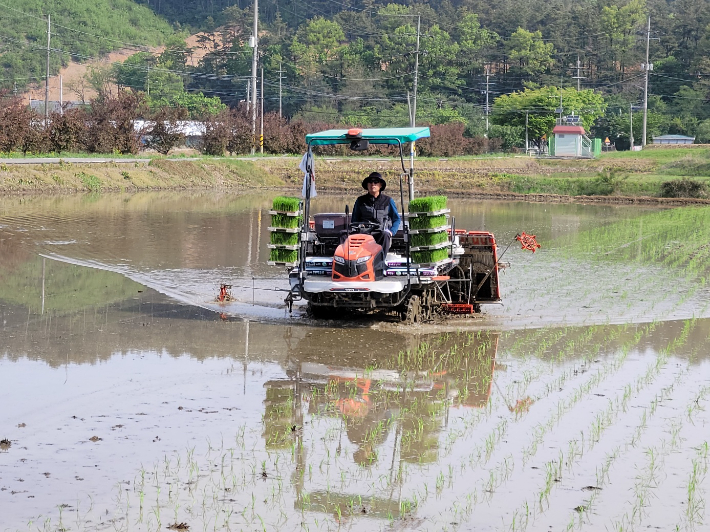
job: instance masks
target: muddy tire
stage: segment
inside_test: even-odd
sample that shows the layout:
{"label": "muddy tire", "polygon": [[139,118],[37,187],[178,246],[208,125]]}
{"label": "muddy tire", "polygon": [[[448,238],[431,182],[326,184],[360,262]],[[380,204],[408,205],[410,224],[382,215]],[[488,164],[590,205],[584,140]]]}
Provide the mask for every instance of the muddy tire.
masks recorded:
{"label": "muddy tire", "polygon": [[414,295],[409,298],[407,302],[403,321],[408,324],[418,323],[422,321],[422,311],[421,300],[419,296]]}
{"label": "muddy tire", "polygon": [[422,295],[421,302],[422,312],[421,310],[422,321],[433,321],[436,316],[438,307],[436,304],[434,296],[431,291],[427,291]]}

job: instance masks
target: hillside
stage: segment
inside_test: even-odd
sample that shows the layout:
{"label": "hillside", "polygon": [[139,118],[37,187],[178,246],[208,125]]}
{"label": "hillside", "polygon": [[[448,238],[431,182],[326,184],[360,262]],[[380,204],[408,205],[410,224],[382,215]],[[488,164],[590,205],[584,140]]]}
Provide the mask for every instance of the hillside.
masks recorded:
{"label": "hillside", "polygon": [[14,0],[11,4],[6,0],[0,0],[0,8],[3,12],[3,23],[0,27],[0,88],[13,90],[34,83],[43,83],[46,68],[47,14],[51,16],[50,69],[52,75],[71,62],[83,62],[120,49],[129,49],[135,52],[159,45],[174,31],[171,26],[147,7],[137,4],[131,0],[45,0],[39,3],[32,0]]}
{"label": "hillside", "polygon": [[[619,150],[629,148],[630,112],[633,108],[633,136],[638,142],[642,135],[641,112],[646,40],[653,69],[649,75],[648,136],[667,133],[696,136],[698,141],[710,142],[710,21],[710,0],[594,0],[541,3],[530,0],[508,0],[492,3],[476,0],[432,0],[400,3],[315,0],[284,4],[274,0],[259,2],[259,47],[264,76],[264,110],[307,121],[378,126],[407,125],[417,79],[416,122],[434,124],[457,122],[465,124],[465,136],[498,138],[505,149],[522,146],[527,116],[533,129],[542,119],[549,121],[560,101],[559,88],[568,96],[579,88],[605,97],[585,126],[595,137],[610,138]],[[149,91],[155,105],[179,106],[186,93],[216,97],[233,108],[246,99],[251,71],[251,0],[101,0],[88,5],[88,0],[47,0],[41,13],[57,11],[52,54],[53,71],[71,58],[82,60],[110,50],[137,50],[171,40],[165,54],[156,49],[132,59],[122,73],[114,69],[112,81],[137,91]],[[8,12],[13,19],[0,29],[3,52],[0,58],[5,88],[43,78],[44,21],[30,0],[20,0]],[[189,43],[181,43],[173,29],[216,32],[224,46],[192,61]],[[550,97],[541,103],[503,108],[498,97],[526,89],[549,88]],[[566,96],[562,104],[564,114],[586,111]],[[533,139],[543,138],[540,130]]]}

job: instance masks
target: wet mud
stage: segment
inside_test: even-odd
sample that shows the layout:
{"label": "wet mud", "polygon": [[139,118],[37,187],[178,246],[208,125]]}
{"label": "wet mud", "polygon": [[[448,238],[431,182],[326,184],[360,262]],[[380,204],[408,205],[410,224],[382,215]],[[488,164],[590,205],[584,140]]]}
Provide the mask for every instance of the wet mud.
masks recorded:
{"label": "wet mud", "polygon": [[[628,207],[452,201],[458,227],[492,230],[503,248],[521,230],[537,235],[544,248],[533,255],[511,246],[503,260],[511,263],[501,276],[504,304],[484,307],[482,315],[413,327],[366,317],[312,322],[298,306],[291,315],[281,305],[287,277],[267,265],[265,213],[270,197],[148,194],[92,198],[0,199],[0,530],[578,530],[623,529],[700,530],[707,526],[710,320],[707,316],[705,208],[663,210]],[[320,212],[340,210],[343,198],[319,197]],[[234,301],[218,303],[219,284],[231,284]]]}

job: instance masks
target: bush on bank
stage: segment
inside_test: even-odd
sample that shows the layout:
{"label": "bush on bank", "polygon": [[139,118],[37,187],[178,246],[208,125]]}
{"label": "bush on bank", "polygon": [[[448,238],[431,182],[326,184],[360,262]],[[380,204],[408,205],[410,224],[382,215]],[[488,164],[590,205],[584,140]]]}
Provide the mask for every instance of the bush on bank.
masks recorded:
{"label": "bush on bank", "polygon": [[[0,153],[20,152],[24,155],[33,154],[80,152],[104,154],[136,154],[148,147],[164,155],[186,140],[179,123],[187,117],[185,109],[165,107],[151,112],[142,93],[125,90],[114,96],[99,97],[88,106],[50,114],[47,120],[7,93],[0,95]],[[204,128],[199,148],[202,153],[213,156],[247,154],[252,150],[252,115],[244,106],[236,109],[225,109],[217,114],[204,116],[201,121]],[[479,154],[500,149],[502,143],[501,139],[469,138],[464,136],[465,125],[458,123],[431,126],[433,136],[417,143],[418,153],[423,156],[444,157]],[[263,149],[266,154],[302,154],[306,149],[305,134],[326,129],[352,127],[348,125],[319,122],[288,121],[274,113],[264,115]],[[369,150],[368,155],[394,155],[396,151],[387,146],[374,146]],[[323,154],[353,154],[345,146],[318,148]],[[137,121],[142,119],[145,125],[140,129],[136,128]]]}

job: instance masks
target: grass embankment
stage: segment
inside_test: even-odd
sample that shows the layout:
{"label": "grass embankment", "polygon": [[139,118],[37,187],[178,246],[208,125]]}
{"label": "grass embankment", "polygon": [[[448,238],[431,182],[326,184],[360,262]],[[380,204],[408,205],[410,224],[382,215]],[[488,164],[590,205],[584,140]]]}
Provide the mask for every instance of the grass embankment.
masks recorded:
{"label": "grass embankment", "polygon": [[256,188],[277,187],[283,185],[283,180],[273,176],[259,166],[249,161],[226,159],[170,160],[156,158],[148,161],[129,163],[114,162],[106,163],[70,163],[66,162],[22,165],[0,164],[0,193],[55,193],[98,192],[119,192],[149,190],[166,190],[245,187]]}
{"label": "grass embankment", "polygon": [[[544,195],[542,199],[563,201],[569,196],[583,196],[602,201],[644,197],[659,198],[663,196],[663,183],[684,178],[696,181],[706,187],[710,186],[710,147],[697,148],[651,149],[641,152],[624,152],[605,154],[594,160],[570,160],[535,158],[520,156],[461,157],[448,159],[422,158],[415,162],[415,176],[416,188],[420,193],[435,194],[505,197]],[[401,170],[397,160],[381,158],[353,158],[344,159],[332,158],[317,159],[316,172],[319,187],[335,191],[351,192],[360,190],[360,182],[370,171],[377,170],[385,175],[393,191],[396,187]],[[292,160],[283,158],[259,161],[272,175],[285,176],[287,181],[301,178]]]}
{"label": "grass embankment", "polygon": [[[594,160],[570,160],[509,156],[456,157],[447,159],[421,158],[415,162],[415,180],[418,193],[510,198],[539,199],[550,201],[567,201],[571,197],[585,196],[585,201],[630,201],[623,198],[661,198],[664,194],[663,183],[683,179],[698,183],[702,191],[693,195],[696,200],[703,201],[710,186],[710,146],[690,148],[658,148],[637,152],[621,152],[605,154]],[[16,165],[0,163],[0,192],[39,193],[173,189],[230,188],[234,187],[299,189],[303,173],[298,169],[299,157],[285,156],[242,159],[198,157],[194,160],[151,158],[149,162],[96,164],[92,163],[48,163],[36,165]],[[361,191],[361,179],[373,170],[381,171],[389,181],[391,191],[396,190],[401,169],[399,159],[380,157],[316,157],[316,173],[319,190],[348,193]],[[677,195],[684,196],[683,189]]]}

